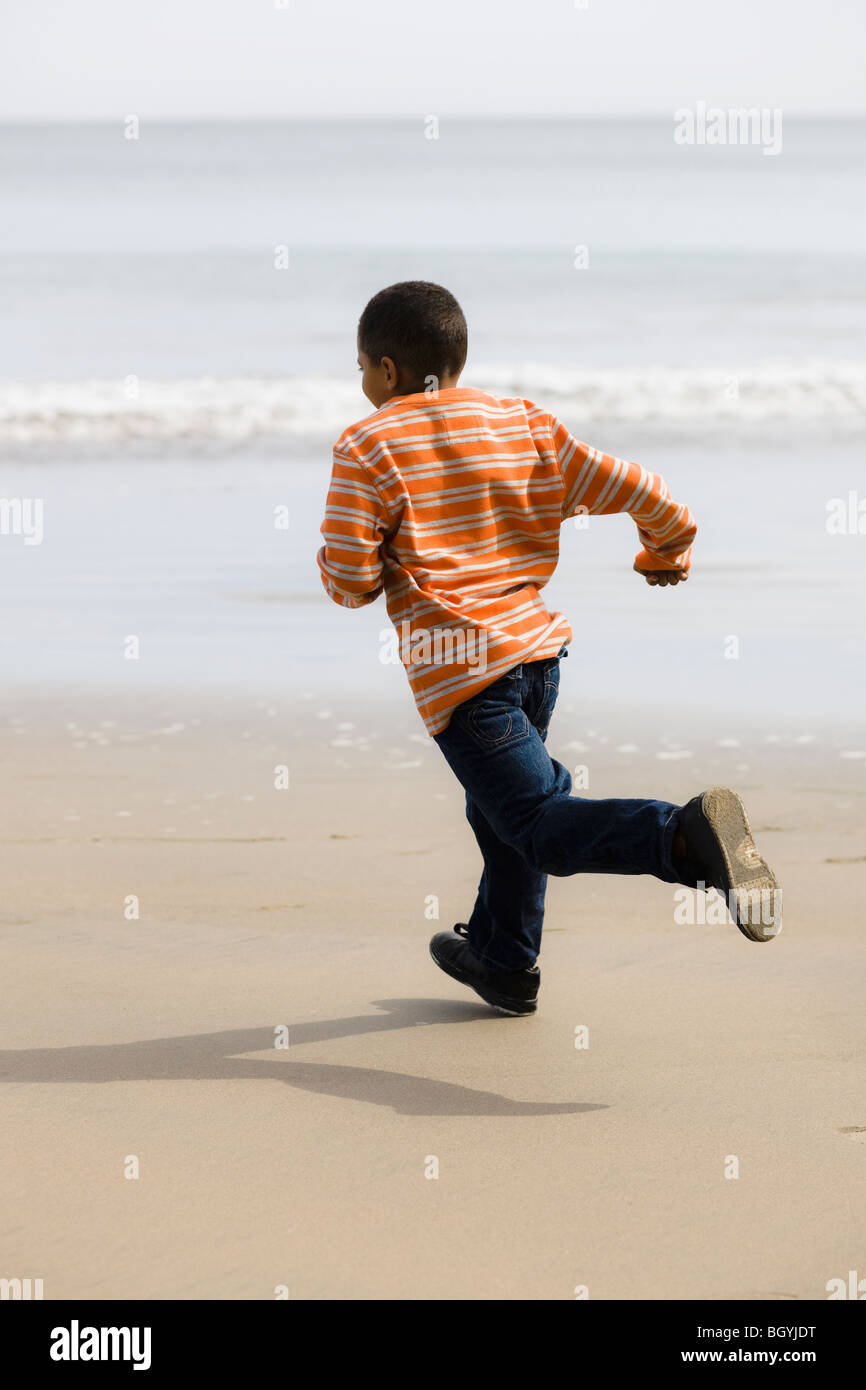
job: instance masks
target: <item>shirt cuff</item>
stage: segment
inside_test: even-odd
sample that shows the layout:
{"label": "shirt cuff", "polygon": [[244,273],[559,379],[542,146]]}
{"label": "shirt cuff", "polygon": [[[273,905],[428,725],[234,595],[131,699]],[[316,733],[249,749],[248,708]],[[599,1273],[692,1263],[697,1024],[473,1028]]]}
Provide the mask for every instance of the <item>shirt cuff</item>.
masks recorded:
{"label": "shirt cuff", "polygon": [[690,550],[686,552],[676,560],[670,560],[654,554],[646,549],[642,549],[637,556],[635,562],[635,568],[643,572],[652,572],[678,570],[688,572],[690,568]]}

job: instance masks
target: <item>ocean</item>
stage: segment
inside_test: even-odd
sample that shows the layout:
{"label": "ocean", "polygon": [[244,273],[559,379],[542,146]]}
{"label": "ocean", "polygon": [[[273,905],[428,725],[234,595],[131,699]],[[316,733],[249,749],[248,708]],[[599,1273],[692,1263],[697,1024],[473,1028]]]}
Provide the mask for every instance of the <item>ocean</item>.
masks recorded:
{"label": "ocean", "polygon": [[[651,710],[723,732],[744,720],[760,728],[859,725],[866,664],[866,514],[863,450],[866,409],[866,122],[787,121],[782,148],[676,145],[673,121],[441,121],[437,140],[418,122],[147,124],[128,140],[123,123],[0,127],[0,283],[5,331],[0,340],[0,499],[40,498],[45,522],[41,543],[28,545],[10,522],[0,536],[0,658],[8,687],[49,689],[201,687],[202,692],[292,690],[309,700],[362,696],[389,707],[410,701],[403,674],[380,663],[385,605],[348,613],[327,603],[314,560],[334,438],[368,412],[355,363],[355,324],[366,299],[384,285],[407,277],[439,280],[459,297],[470,324],[470,355],[461,383],[528,397],[554,410],[580,439],[658,471],[694,511],[700,528],[688,585],[653,592],[630,569],[638,544],[628,518],[594,518],[586,531],[564,526],[561,566],[547,592],[550,607],[567,613],[576,632],[567,674],[574,709],[619,708],[624,724]],[[123,658],[127,636],[140,637],[140,660]],[[288,530],[273,525],[277,507],[288,507]],[[849,523],[830,523],[839,502]]]}

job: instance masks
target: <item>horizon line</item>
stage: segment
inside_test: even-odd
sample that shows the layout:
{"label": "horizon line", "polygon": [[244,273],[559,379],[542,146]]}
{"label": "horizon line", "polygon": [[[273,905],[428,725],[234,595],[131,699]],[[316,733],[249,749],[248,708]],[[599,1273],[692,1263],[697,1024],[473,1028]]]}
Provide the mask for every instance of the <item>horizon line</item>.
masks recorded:
{"label": "horizon line", "polygon": [[[340,122],[394,123],[423,122],[435,114],[439,120],[483,123],[586,122],[615,122],[666,121],[676,118],[676,112],[692,109],[696,102],[664,111],[583,112],[569,113],[540,112],[524,113],[482,113],[460,112],[420,114],[416,112],[404,113],[272,114],[170,114],[148,115],[141,110],[110,115],[0,115],[0,126],[19,125],[92,125],[121,123],[133,115],[152,124],[287,124],[291,123],[330,124]],[[764,107],[741,103],[729,108],[700,98],[710,109],[759,110],[780,109],[786,117],[795,119],[853,122],[866,120],[866,106],[861,110],[805,110],[800,108]]]}

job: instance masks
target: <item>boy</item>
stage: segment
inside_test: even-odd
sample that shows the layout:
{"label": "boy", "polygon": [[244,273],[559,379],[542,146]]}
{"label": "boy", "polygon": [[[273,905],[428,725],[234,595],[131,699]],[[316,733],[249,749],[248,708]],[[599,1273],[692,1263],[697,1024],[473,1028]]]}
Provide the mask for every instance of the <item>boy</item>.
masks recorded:
{"label": "boy", "polygon": [[696,526],[686,506],[674,504],[663,478],[579,443],[552,414],[530,402],[457,386],[467,353],[467,327],[460,305],[446,289],[426,281],[393,284],[373,297],[364,310],[358,326],[358,363],[364,392],[377,411],[344,431],[336,445],[318,561],[326,593],[342,607],[359,607],[385,593],[388,613],[402,639],[402,657],[423,722],[466,791],[466,813],[485,863],[470,922],[433,935],[429,948],[437,965],[501,1012],[519,1016],[536,1011],[540,976],[538,965],[547,876],[585,872],[653,875],[663,881],[722,891],[740,931],[752,941],[767,941],[777,932],[776,879],[755,847],[741,800],[730,788],[711,788],[681,807],[661,801],[570,797],[571,777],[544,745],[559,683],[559,662],[574,634],[563,614],[547,612],[539,592],[556,569],[561,521],[575,514],[631,513],[643,547],[633,565],[649,584],[663,587],[686,581]]}

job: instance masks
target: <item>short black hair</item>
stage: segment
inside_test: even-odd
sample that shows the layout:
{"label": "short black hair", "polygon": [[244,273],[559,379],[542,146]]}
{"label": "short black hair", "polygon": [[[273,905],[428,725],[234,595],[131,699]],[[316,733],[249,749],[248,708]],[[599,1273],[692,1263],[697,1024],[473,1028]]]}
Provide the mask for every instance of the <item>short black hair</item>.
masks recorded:
{"label": "short black hair", "polygon": [[394,284],[378,292],[366,305],[358,324],[358,347],[377,365],[383,357],[390,357],[397,366],[405,367],[418,382],[430,376],[440,379],[446,375],[459,373],[465,364],[468,338],[467,324],[462,309],[454,296],[442,286],[426,281],[407,281]]}

